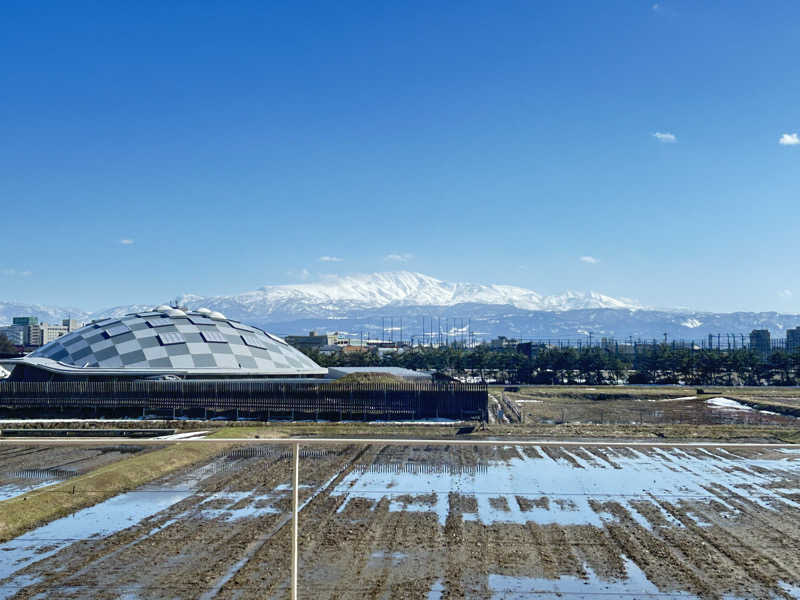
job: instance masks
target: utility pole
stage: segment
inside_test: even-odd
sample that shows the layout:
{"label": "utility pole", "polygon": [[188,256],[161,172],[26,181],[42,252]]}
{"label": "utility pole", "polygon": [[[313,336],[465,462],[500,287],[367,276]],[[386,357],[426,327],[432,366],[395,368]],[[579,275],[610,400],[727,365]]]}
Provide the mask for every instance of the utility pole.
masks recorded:
{"label": "utility pole", "polygon": [[291,595],[291,600],[297,600],[298,596],[297,582],[298,578],[298,529],[299,481],[299,461],[300,447],[299,443],[295,443],[293,450],[293,507],[292,530],[292,544]]}

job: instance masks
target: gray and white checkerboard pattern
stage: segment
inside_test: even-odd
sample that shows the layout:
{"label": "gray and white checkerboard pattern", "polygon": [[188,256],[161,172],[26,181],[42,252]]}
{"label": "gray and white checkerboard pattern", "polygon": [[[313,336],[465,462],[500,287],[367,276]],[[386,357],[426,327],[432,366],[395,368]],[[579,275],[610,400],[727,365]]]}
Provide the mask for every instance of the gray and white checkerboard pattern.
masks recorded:
{"label": "gray and white checkerboard pattern", "polygon": [[184,316],[168,316],[164,314],[145,313],[133,314],[117,319],[108,319],[90,324],[42,347],[29,356],[39,358],[47,358],[74,367],[114,369],[223,369],[227,371],[238,369],[256,370],[264,374],[319,373],[321,368],[309,358],[283,341],[261,330],[225,319],[210,319],[199,313],[189,312]]}

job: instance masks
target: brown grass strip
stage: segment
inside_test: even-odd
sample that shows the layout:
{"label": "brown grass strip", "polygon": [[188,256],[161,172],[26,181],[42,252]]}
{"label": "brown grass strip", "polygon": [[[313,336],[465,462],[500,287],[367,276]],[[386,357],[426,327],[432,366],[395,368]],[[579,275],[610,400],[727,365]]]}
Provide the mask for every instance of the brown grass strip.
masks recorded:
{"label": "brown grass strip", "polygon": [[129,491],[161,477],[199,462],[207,460],[218,454],[222,448],[217,444],[202,444],[188,445],[176,444],[166,448],[133,456],[102,467],[96,470],[68,481],[38,489],[14,498],[0,502],[0,542],[5,542],[25,532],[84,508],[89,507],[121,493]]}

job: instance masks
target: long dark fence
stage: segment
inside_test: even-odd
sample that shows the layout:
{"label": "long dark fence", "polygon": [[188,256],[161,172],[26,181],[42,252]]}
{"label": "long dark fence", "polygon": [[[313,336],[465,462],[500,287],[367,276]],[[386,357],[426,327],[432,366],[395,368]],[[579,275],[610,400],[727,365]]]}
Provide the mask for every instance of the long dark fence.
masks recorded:
{"label": "long dark fence", "polygon": [[400,383],[394,384],[296,384],[256,382],[135,381],[130,382],[0,382],[0,407],[8,409],[33,409],[50,412],[62,410],[91,409],[105,413],[136,410],[181,413],[235,411],[237,415],[273,419],[383,420],[445,418],[485,419],[488,411],[488,393],[485,385],[473,384]]}

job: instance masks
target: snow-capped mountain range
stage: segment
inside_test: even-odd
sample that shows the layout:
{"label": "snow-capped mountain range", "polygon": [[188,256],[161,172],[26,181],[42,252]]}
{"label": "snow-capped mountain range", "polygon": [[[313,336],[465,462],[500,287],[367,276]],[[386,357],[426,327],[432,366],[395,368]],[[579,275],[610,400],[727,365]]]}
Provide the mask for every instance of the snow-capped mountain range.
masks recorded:
{"label": "snow-capped mountain range", "polygon": [[[747,333],[753,328],[770,328],[777,333],[786,328],[800,325],[800,316],[771,313],[704,313],[681,310],[655,310],[623,298],[614,298],[595,292],[570,292],[548,296],[521,287],[447,282],[419,273],[401,271],[325,278],[321,282],[287,285],[273,285],[240,294],[215,296],[184,295],[178,301],[189,308],[205,307],[219,311],[231,318],[269,328],[279,333],[297,333],[308,329],[348,331],[373,330],[382,326],[382,319],[389,316],[407,319],[409,327],[424,317],[473,319],[472,331],[488,336],[549,337],[583,335],[590,331],[599,336],[619,337],[636,336],[661,338],[665,332],[674,337],[698,339],[710,333],[730,332]],[[55,323],[68,316],[84,321],[107,316],[116,316],[147,310],[167,299],[154,297],[151,304],[118,306],[94,312],[65,308],[0,302],[0,325],[10,323],[13,316],[33,315],[46,322]]]}
{"label": "snow-capped mountain range", "polygon": [[302,284],[265,286],[255,291],[231,296],[204,297],[184,296],[180,301],[191,307],[207,304],[242,316],[246,314],[278,321],[301,317],[342,316],[356,310],[418,306],[453,306],[462,304],[505,305],[525,310],[561,311],[590,308],[642,308],[631,301],[613,298],[593,292],[583,293],[572,292],[551,296],[544,296],[528,289],[512,286],[445,282],[423,274],[404,271],[327,278],[320,282]]}

